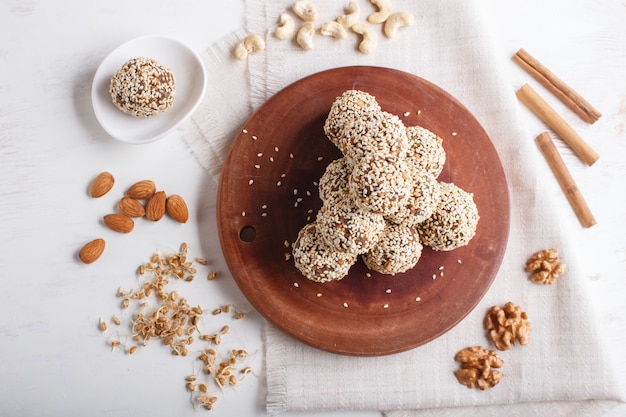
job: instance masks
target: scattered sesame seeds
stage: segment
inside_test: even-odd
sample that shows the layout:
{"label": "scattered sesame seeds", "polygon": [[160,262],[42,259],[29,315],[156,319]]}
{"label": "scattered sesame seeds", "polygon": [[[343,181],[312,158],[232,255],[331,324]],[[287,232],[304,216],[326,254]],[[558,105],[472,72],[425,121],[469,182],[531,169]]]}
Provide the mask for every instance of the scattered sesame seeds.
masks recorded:
{"label": "scattered sesame seeds", "polygon": [[293,192],[294,195],[297,195],[298,193],[298,189],[294,189]]}
{"label": "scattered sesame seeds", "polygon": [[265,212],[264,212],[260,215],[263,217],[267,217],[268,214]]}
{"label": "scattered sesame seeds", "polygon": [[293,285],[294,287],[298,288],[299,287],[299,283],[298,282],[294,282]]}
{"label": "scattered sesame seeds", "polygon": [[462,263],[461,259],[457,259],[457,263],[460,264]]}
{"label": "scattered sesame seeds", "polygon": [[322,297],[322,293],[319,293],[319,292],[315,295],[318,297]]}
{"label": "scattered sesame seeds", "polygon": [[256,140],[259,138],[257,136],[253,135],[251,137],[252,140]]}
{"label": "scattered sesame seeds", "polygon": [[278,181],[276,185],[279,187],[282,185],[282,181]]}
{"label": "scattered sesame seeds", "polygon": [[406,118],[407,117],[410,115],[410,112],[408,111],[403,114]]}
{"label": "scattered sesame seeds", "polygon": [[457,132],[452,132],[451,134],[452,136],[456,136],[457,134]]}
{"label": "scattered sesame seeds", "polygon": [[393,291],[389,288],[384,291],[388,294],[389,294]]}
{"label": "scattered sesame seeds", "polygon": [[270,162],[274,162],[274,158],[272,157],[269,158]]}
{"label": "scattered sesame seeds", "polygon": [[242,133],[247,134],[248,132],[248,130],[244,128],[242,131]]}
{"label": "scattered sesame seeds", "polygon": [[440,271],[444,269],[444,267],[442,264],[439,268]]}
{"label": "scattered sesame seeds", "polygon": [[282,173],[284,174],[281,174],[281,178],[285,178],[287,174],[286,173]]}
{"label": "scattered sesame seeds", "polygon": [[417,110],[417,114],[420,115],[421,114],[421,110]]}
{"label": "scattered sesame seeds", "polygon": [[317,160],[320,161],[321,161],[325,158],[322,156],[318,156]]}
{"label": "scattered sesame seeds", "polygon": [[294,157],[293,153],[290,153],[289,156],[292,160]]}
{"label": "scattered sesame seeds", "polygon": [[267,209],[268,205],[267,207],[267,204],[264,204],[260,207],[263,209]]}
{"label": "scattered sesame seeds", "polygon": [[258,154],[257,152],[257,157],[262,157],[263,155],[263,153],[259,152]]}
{"label": "scattered sesame seeds", "polygon": [[249,185],[252,185],[254,182],[253,178],[252,180],[251,178],[248,182]]}
{"label": "scattered sesame seeds", "polygon": [[433,281],[434,280],[437,278],[436,274],[433,274],[432,277]]}
{"label": "scattered sesame seeds", "polygon": [[384,304],[383,307],[385,309],[389,308],[389,304]]}
{"label": "scattered sesame seeds", "polygon": [[348,303],[346,302],[344,302],[343,305],[344,308],[348,308]]}
{"label": "scattered sesame seeds", "polygon": [[366,272],[365,276],[366,274],[366,278],[367,276],[368,278],[372,276],[370,272]]}
{"label": "scattered sesame seeds", "polygon": [[421,296],[420,298],[419,296],[415,298],[416,303],[417,302],[421,301]]}
{"label": "scattered sesame seeds", "polygon": [[279,147],[275,147],[274,149],[276,153],[277,152],[279,151]]}
{"label": "scattered sesame seeds", "polygon": [[241,213],[242,217],[245,217],[246,216],[246,212],[244,211]]}
{"label": "scattered sesame seeds", "polygon": [[253,166],[257,169],[260,169],[262,167],[258,164],[256,164]]}

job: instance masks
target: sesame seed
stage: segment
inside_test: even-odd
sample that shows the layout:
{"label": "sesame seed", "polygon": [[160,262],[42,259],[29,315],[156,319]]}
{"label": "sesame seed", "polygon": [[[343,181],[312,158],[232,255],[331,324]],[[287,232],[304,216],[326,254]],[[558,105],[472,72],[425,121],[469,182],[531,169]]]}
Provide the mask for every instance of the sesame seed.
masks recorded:
{"label": "sesame seed", "polygon": [[367,272],[366,271],[366,275],[365,273],[366,277],[370,278],[368,277],[371,277],[371,273]]}
{"label": "sesame seed", "polygon": [[260,169],[261,166],[257,164],[253,166],[257,169]]}
{"label": "sesame seed", "polygon": [[282,173],[284,174],[281,174],[281,178],[285,178],[287,174],[286,173]]}
{"label": "sesame seed", "polygon": [[257,140],[259,138],[257,136],[253,135],[250,137],[254,140]]}
{"label": "sesame seed", "polygon": [[272,162],[274,162],[274,158],[272,157],[271,157],[268,159]]}
{"label": "sesame seed", "polygon": [[244,210],[241,215],[244,217],[246,216],[246,212]]}
{"label": "sesame seed", "polygon": [[248,185],[252,185],[254,181],[253,179],[250,179],[248,183],[250,184]]}
{"label": "sesame seed", "polygon": [[322,293],[317,293],[316,295],[317,297],[321,297],[322,295]]}
{"label": "sesame seed", "polygon": [[318,161],[322,161],[324,159],[323,156],[319,156],[317,159]]}
{"label": "sesame seed", "polygon": [[242,131],[242,133],[247,134],[248,132],[248,130],[244,128]]}
{"label": "sesame seed", "polygon": [[392,291],[389,287],[385,292],[388,294],[390,294]]}
{"label": "sesame seed", "polygon": [[417,114],[420,115],[421,114],[421,110],[417,110]]}
{"label": "sesame seed", "polygon": [[276,153],[277,152],[279,151],[279,147],[275,147],[274,149]]}
{"label": "sesame seed", "polygon": [[283,185],[282,184],[281,180],[280,182],[279,180],[276,185],[279,186]]}
{"label": "sesame seed", "polygon": [[263,217],[267,217],[267,212],[266,214],[265,212],[260,215]]}
{"label": "sesame seed", "polygon": [[462,263],[461,259],[457,259],[457,263],[460,264]]}
{"label": "sesame seed", "polygon": [[348,303],[346,302],[344,302],[343,305],[344,308],[348,308]]}
{"label": "sesame seed", "polygon": [[294,282],[293,285],[294,287],[298,288],[299,287],[299,283],[298,282]]}
{"label": "sesame seed", "polygon": [[264,204],[264,206],[263,204],[261,208],[263,209],[267,209],[268,205],[267,207],[267,204]]}
{"label": "sesame seed", "polygon": [[294,156],[291,152],[290,155],[289,155],[292,160],[294,157]]}
{"label": "sesame seed", "polygon": [[443,264],[442,266],[439,267],[439,270],[443,270],[444,268]]}
{"label": "sesame seed", "polygon": [[421,301],[421,296],[420,298],[419,296],[415,298],[416,303],[417,302]]}
{"label": "sesame seed", "polygon": [[456,132],[451,132],[453,133],[450,135],[455,136],[458,134]]}
{"label": "sesame seed", "polygon": [[410,112],[408,111],[404,113],[405,118],[406,117],[410,115]]}
{"label": "sesame seed", "polygon": [[297,195],[298,193],[298,189],[294,189],[293,191],[294,195]]}
{"label": "sesame seed", "polygon": [[432,277],[433,280],[437,279],[436,278],[436,274],[433,274]]}
{"label": "sesame seed", "polygon": [[383,307],[385,309],[389,308],[389,304],[384,304]]}
{"label": "sesame seed", "polygon": [[290,245],[290,244],[288,240],[285,240],[284,242],[284,246],[288,248]]}
{"label": "sesame seed", "polygon": [[443,271],[441,271],[440,274],[441,277],[445,276],[444,275]]}

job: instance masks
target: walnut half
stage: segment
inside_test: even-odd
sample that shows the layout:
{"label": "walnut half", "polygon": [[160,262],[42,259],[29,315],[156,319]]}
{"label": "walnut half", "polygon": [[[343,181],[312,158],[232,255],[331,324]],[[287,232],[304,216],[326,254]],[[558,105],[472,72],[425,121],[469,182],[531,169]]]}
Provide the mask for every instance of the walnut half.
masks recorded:
{"label": "walnut half", "polygon": [[530,342],[531,328],[531,324],[528,320],[527,312],[522,311],[520,307],[511,302],[507,302],[502,309],[498,306],[492,306],[488,311],[484,319],[484,328],[487,330],[488,336],[494,343],[498,350],[507,350],[517,341],[521,345],[525,345]]}
{"label": "walnut half", "polygon": [[528,259],[525,266],[525,271],[531,274],[529,278],[534,282],[542,284],[552,284],[561,276],[565,273],[566,265],[559,262],[559,254],[558,250],[553,248],[554,249],[545,249],[537,252]]}
{"label": "walnut half", "polygon": [[455,360],[461,362],[461,368],[455,371],[455,375],[458,381],[469,388],[478,388],[481,390],[485,390],[498,384],[504,374],[497,370],[491,368],[501,368],[505,362],[494,352],[479,346],[474,346],[463,349],[455,355]]}

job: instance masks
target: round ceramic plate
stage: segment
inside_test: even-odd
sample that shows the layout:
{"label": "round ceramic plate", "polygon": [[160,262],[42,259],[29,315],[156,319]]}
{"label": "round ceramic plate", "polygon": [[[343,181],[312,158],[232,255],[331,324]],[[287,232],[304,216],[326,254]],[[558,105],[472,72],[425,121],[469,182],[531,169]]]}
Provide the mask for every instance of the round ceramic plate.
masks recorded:
{"label": "round ceramic plate", "polygon": [[[435,339],[460,322],[479,302],[493,282],[504,255],[509,229],[509,194],[500,160],[487,134],[466,108],[442,89],[416,76],[395,70],[376,67],[345,67],[314,74],[291,85],[270,98],[246,123],[235,139],[223,169],[218,195],[217,217],[219,234],[225,258],[236,282],[249,301],[265,318],[292,336],[315,347],[336,353],[367,356],[389,354],[411,349]],[[301,274],[290,257],[290,246],[303,226],[314,219],[321,204],[316,185],[329,162],[341,156],[340,151],[324,136],[323,125],[333,101],[347,89],[358,89],[374,95],[384,110],[399,116],[407,126],[420,125],[441,136],[448,160],[438,180],[454,183],[473,194],[481,217],[474,237],[467,246],[448,252],[436,252],[425,248],[418,264],[410,271],[392,276],[369,271],[360,260],[343,280],[322,284],[310,281]]]}
{"label": "round ceramic plate", "polygon": [[[140,144],[152,142],[163,137],[175,129],[192,113],[202,100],[206,87],[206,76],[203,64],[199,56],[187,45],[176,39],[160,36],[145,36],[128,41],[117,48],[106,57],[100,65],[95,74],[92,86],[92,102],[95,114],[102,127],[114,138],[127,143]],[[176,97],[173,106],[167,111],[147,119],[136,118],[126,114],[115,107],[108,90],[111,77],[127,60],[138,57],[152,58],[171,69],[175,79]]]}

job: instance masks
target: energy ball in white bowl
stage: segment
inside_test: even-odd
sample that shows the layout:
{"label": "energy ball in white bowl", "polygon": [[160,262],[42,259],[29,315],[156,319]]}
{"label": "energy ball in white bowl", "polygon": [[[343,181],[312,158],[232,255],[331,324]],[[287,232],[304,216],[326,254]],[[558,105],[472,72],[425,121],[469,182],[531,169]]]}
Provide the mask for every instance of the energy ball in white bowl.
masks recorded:
{"label": "energy ball in white bowl", "polygon": [[357,261],[357,256],[348,252],[340,252],[328,246],[321,235],[319,226],[314,222],[308,224],[301,229],[295,242],[293,245],[292,252],[295,265],[305,277],[313,281],[322,283],[340,280],[348,274],[350,268]]}
{"label": "energy ball in white bowl", "polygon": [[436,251],[449,251],[468,244],[475,234],[478,222],[480,217],[472,194],[451,183],[440,182],[440,200],[432,216],[418,226],[418,229],[422,243]]}
{"label": "energy ball in white bowl", "polygon": [[174,105],[176,91],[174,77],[171,69],[153,59],[140,57],[127,60],[120,69],[111,77],[109,91],[114,105],[123,112],[137,118],[150,118],[168,110]]}
{"label": "energy ball in white bowl", "polygon": [[402,224],[395,224],[387,222],[381,237],[371,250],[362,256],[363,261],[368,268],[383,274],[393,274],[405,272],[414,267],[418,262],[421,256],[423,247],[420,241],[418,233],[416,229]]}

